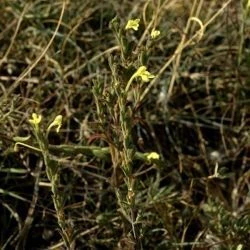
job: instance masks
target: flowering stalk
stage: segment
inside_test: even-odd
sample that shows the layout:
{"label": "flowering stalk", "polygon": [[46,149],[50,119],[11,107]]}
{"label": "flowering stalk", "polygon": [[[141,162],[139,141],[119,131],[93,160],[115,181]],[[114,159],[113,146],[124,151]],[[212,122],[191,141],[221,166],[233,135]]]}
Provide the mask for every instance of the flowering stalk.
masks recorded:
{"label": "flowering stalk", "polygon": [[[136,192],[136,178],[134,166],[136,160],[141,160],[147,163],[156,163],[160,159],[156,153],[151,154],[149,153],[145,154],[140,152],[136,152],[136,147],[132,137],[136,107],[128,103],[131,86],[134,80],[137,79],[143,82],[147,82],[156,77],[148,71],[146,65],[147,65],[148,51],[143,49],[139,50],[135,50],[137,44],[127,36],[127,30],[137,31],[139,28],[140,19],[133,19],[128,21],[125,27],[120,27],[118,19],[114,18],[110,23],[110,26],[113,30],[120,49],[120,57],[110,55],[109,61],[112,77],[111,83],[107,86],[100,80],[95,82],[93,92],[97,109],[97,115],[99,120],[103,126],[103,134],[106,142],[108,142],[109,148],[105,153],[111,156],[113,171],[110,182],[114,189],[118,203],[120,207],[119,211],[121,212],[131,225],[133,234],[130,238],[140,249],[140,241],[138,225],[136,227],[136,223],[138,216],[135,202]],[[139,100],[140,90],[140,84],[135,84],[133,95],[135,103]],[[152,34],[153,39],[159,35],[159,31],[154,31]],[[130,235],[130,230],[125,225],[124,229],[126,234]],[[110,128],[116,129],[109,129],[103,124],[110,124]],[[138,65],[141,65],[138,69]]]}
{"label": "flowering stalk", "polygon": [[[62,116],[57,116],[51,124],[49,125],[45,135],[41,129],[40,124],[42,120],[42,116],[35,113],[32,114],[32,119],[29,119],[30,124],[32,125],[35,138],[38,144],[38,147],[34,147],[20,141],[22,138],[16,137],[17,141],[15,145],[15,149],[17,149],[17,145],[21,145],[37,151],[41,152],[43,157],[47,176],[51,184],[51,188],[52,196],[53,201],[59,226],[61,230],[61,234],[67,249],[74,249],[73,245],[72,234],[73,230],[68,224],[65,219],[63,197],[63,193],[59,191],[60,178],[58,170],[59,166],[57,162],[51,159],[49,151],[48,136],[49,132],[53,126],[57,128],[58,133],[62,123]],[[30,138],[29,137],[23,138],[25,141]]]}

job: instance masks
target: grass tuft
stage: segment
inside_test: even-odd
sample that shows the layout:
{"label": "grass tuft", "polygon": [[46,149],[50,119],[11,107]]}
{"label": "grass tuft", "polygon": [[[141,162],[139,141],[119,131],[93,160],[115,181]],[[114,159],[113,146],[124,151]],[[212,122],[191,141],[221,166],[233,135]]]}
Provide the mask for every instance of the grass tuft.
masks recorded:
{"label": "grass tuft", "polygon": [[249,1],[224,0],[220,1],[181,1],[177,0],[161,1],[89,1],[48,1],[44,0],[24,1],[1,0],[0,5],[0,133],[0,249],[178,249],[182,250],[215,249],[249,250],[250,227],[249,108]]}

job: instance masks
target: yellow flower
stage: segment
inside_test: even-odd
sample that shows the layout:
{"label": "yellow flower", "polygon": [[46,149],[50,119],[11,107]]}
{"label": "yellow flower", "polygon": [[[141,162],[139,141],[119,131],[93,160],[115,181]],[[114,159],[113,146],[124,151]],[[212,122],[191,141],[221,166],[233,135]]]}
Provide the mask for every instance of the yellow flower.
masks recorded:
{"label": "yellow flower", "polygon": [[129,89],[134,79],[134,78],[138,77],[142,77],[141,78],[143,82],[147,82],[151,81],[149,80],[156,77],[155,76],[149,72],[145,66],[140,66],[137,71],[133,74],[128,83],[125,89],[125,90],[127,93]]}
{"label": "yellow flower", "polygon": [[152,39],[156,39],[160,34],[161,32],[158,30],[153,29],[151,32],[151,37]]}
{"label": "yellow flower", "polygon": [[146,159],[150,161],[151,160],[159,160],[160,156],[159,154],[155,152],[150,152],[152,153],[148,153],[146,157],[148,158]]}
{"label": "yellow flower", "polygon": [[139,26],[140,19],[132,19],[128,21],[126,25],[125,30],[130,29],[134,29],[136,32],[138,30]]}
{"label": "yellow flower", "polygon": [[62,125],[62,115],[58,115],[54,120],[49,126],[47,130],[48,130],[49,132],[52,127],[57,127],[56,130],[57,134],[58,133]]}
{"label": "yellow flower", "polygon": [[38,126],[42,119],[42,116],[35,113],[32,114],[32,119],[29,119],[29,122],[37,127],[38,127]]}
{"label": "yellow flower", "polygon": [[149,82],[151,78],[152,79],[156,77],[148,71],[147,72],[147,68],[144,66],[142,66],[136,71],[135,76],[136,77],[141,77],[142,81],[145,82]]}

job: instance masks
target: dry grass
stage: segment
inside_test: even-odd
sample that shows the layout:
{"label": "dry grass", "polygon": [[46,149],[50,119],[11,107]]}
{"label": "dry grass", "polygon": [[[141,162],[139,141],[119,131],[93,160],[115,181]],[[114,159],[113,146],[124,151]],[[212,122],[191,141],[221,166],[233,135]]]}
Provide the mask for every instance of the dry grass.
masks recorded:
{"label": "dry grass", "polygon": [[[39,152],[19,146],[19,152],[14,152],[14,137],[32,135],[32,129],[28,121],[34,111],[42,115],[41,131],[46,132],[46,128],[58,114],[63,115],[63,125],[59,133],[52,131],[47,139],[51,159],[59,163],[60,184],[57,190],[63,198],[65,221],[73,230],[72,249],[241,249],[248,249],[250,226],[249,110],[250,97],[249,78],[249,12],[246,1],[210,1],[206,0],[180,1],[175,0],[163,1],[94,1],[21,1],[1,0],[0,5],[2,16],[0,20],[0,223],[0,249],[65,249],[59,228],[51,191],[53,184],[48,180],[43,159]],[[128,96],[129,101],[119,108],[115,105],[121,97],[114,94],[111,99],[103,94],[113,93],[112,77],[116,76],[122,82],[138,65],[143,49],[150,54],[147,64],[149,71],[157,76],[149,83],[132,89]],[[141,18],[139,32],[127,32],[126,37],[136,46],[129,58],[122,62],[120,46],[109,24],[116,14],[123,28],[129,18]],[[129,154],[131,148],[134,153],[129,172],[115,171],[115,163],[125,166],[124,159],[119,156]],[[161,34],[149,51],[145,49],[151,28],[159,29]],[[145,163],[145,152],[157,152],[161,155],[160,161]],[[129,203],[126,195],[133,178],[133,202]],[[37,147],[37,142],[33,136],[29,140],[29,145]],[[97,85],[104,90],[99,95],[94,91]],[[129,137],[124,136],[124,126],[130,130]],[[99,114],[97,100],[103,109]],[[134,67],[124,70],[126,63]],[[111,55],[113,65],[109,66]],[[123,142],[129,139],[129,146]],[[114,151],[118,157],[115,162]],[[121,112],[123,106],[126,114]]]}

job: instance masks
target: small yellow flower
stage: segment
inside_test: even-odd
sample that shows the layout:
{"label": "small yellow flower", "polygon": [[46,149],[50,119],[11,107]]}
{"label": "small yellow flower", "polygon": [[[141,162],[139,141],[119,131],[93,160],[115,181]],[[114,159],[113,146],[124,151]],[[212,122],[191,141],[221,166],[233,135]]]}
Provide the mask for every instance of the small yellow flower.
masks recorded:
{"label": "small yellow flower", "polygon": [[137,71],[133,74],[128,83],[125,89],[125,90],[127,93],[133,81],[136,77],[141,77],[141,78],[143,82],[147,82],[151,81],[149,80],[156,77],[155,76],[149,72],[145,66],[140,66]]}
{"label": "small yellow flower", "polygon": [[132,29],[136,31],[138,30],[139,26],[140,19],[132,19],[128,21],[126,25],[125,30]]}
{"label": "small yellow flower", "polygon": [[155,152],[150,152],[152,153],[147,154],[146,158],[147,156],[147,160],[150,160],[148,161],[153,160],[159,160],[160,156],[159,154]]}
{"label": "small yellow flower", "polygon": [[53,122],[49,125],[48,130],[48,131],[53,127],[57,127],[56,130],[57,134],[58,133],[62,125],[62,115],[58,115],[58,117],[57,115]]}
{"label": "small yellow flower", "polygon": [[147,68],[144,66],[142,66],[136,71],[135,76],[136,77],[141,77],[142,81],[145,82],[149,82],[151,78],[152,79],[156,77],[148,71],[147,72]]}
{"label": "small yellow flower", "polygon": [[160,34],[161,32],[158,30],[153,29],[151,32],[151,37],[152,39],[156,39]]}
{"label": "small yellow flower", "polygon": [[42,120],[42,116],[35,113],[32,114],[32,119],[29,119],[29,122],[37,127],[41,121]]}

